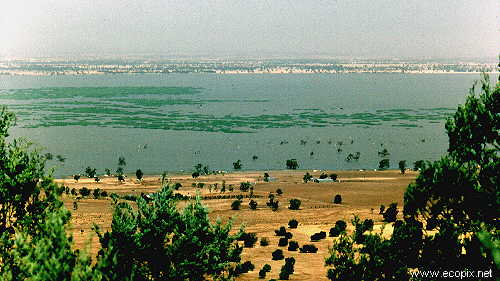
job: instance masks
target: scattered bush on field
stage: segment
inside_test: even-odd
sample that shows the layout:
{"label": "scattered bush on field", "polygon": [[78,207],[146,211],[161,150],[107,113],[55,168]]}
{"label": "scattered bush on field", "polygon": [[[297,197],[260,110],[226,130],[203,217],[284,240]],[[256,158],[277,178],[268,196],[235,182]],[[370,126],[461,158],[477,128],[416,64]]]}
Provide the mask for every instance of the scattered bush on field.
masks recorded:
{"label": "scattered bush on field", "polygon": [[322,231],[318,233],[316,233],[310,236],[311,241],[315,242],[326,238],[326,232]]}
{"label": "scattered bush on field", "polygon": [[397,207],[397,203],[393,202],[395,203],[391,203],[383,215],[384,221],[388,222],[392,222],[396,221],[396,217],[399,211],[398,211]]}
{"label": "scattered bush on field", "polygon": [[300,250],[300,253],[316,253],[318,249],[315,245],[311,244],[307,244],[303,245],[299,250]]}
{"label": "scattered bush on field", "polygon": [[80,195],[84,197],[88,196],[89,194],[90,196],[91,190],[86,187],[82,187],[79,191]]}
{"label": "scattered bush on field", "polygon": [[242,233],[239,239],[237,240],[240,240],[244,242],[244,247],[248,248],[252,248],[254,246],[258,239],[256,233]]}
{"label": "scattered bush on field", "polygon": [[297,250],[299,247],[299,245],[297,241],[290,241],[288,244],[288,251],[297,251]]}
{"label": "scattered bush on field", "polygon": [[284,247],[288,245],[288,239],[284,237],[283,237],[279,239],[278,246],[280,247]]}
{"label": "scattered bush on field", "polygon": [[289,204],[290,202],[289,209],[292,210],[298,210],[300,209],[301,201],[298,199],[290,199]]}
{"label": "scattered bush on field", "polygon": [[342,202],[342,198],[340,194],[336,194],[338,195],[335,195],[334,199],[333,203],[334,201],[334,204],[341,204]]}
{"label": "scattered bush on field", "polygon": [[284,259],[283,252],[281,249],[278,249],[272,252],[272,260],[282,260]]}
{"label": "scattered bush on field", "polygon": [[335,226],[334,227],[330,229],[329,236],[332,237],[338,237],[341,233],[345,232],[347,226],[346,222],[342,220],[338,220],[335,224]]}
{"label": "scattered bush on field", "polygon": [[311,176],[309,172],[305,172],[307,173],[303,176],[303,182],[306,183],[312,180],[313,179],[312,174]]}
{"label": "scattered bush on field", "polygon": [[251,187],[252,186],[250,182],[241,182],[240,185],[240,191],[245,192],[247,192]]}
{"label": "scattered bush on field", "polygon": [[260,240],[260,246],[263,246],[264,247],[269,245],[269,239],[265,237],[262,237]]}
{"label": "scattered bush on field", "polygon": [[285,235],[287,232],[285,227],[283,226],[282,226],[277,230],[275,230],[276,237],[277,236],[285,236]]}
{"label": "scattered bush on field", "polygon": [[241,200],[234,200],[231,204],[231,209],[234,210],[240,210],[241,202]]}
{"label": "scattered bush on field", "polygon": [[257,205],[258,205],[256,201],[252,200],[250,200],[249,205],[250,209],[255,210],[257,209]]}
{"label": "scattered bush on field", "polygon": [[294,219],[290,220],[288,223],[288,227],[292,229],[293,229],[297,228],[298,224],[298,221]]}

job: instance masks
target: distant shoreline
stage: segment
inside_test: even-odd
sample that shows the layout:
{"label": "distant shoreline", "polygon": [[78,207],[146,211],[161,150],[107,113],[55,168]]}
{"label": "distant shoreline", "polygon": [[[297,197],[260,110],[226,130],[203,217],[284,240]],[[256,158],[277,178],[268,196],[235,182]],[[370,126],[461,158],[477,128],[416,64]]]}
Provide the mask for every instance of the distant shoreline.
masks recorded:
{"label": "distant shoreline", "polygon": [[[131,74],[166,74],[164,75],[173,74],[203,74],[226,75],[247,75],[251,74],[262,75],[269,75],[282,74],[286,75],[303,74],[336,74],[340,75],[349,74],[417,74],[415,75],[424,74],[446,74],[450,75],[457,74],[462,74],[479,75],[483,72],[455,72],[433,71],[395,71],[391,72],[387,71],[362,71],[340,72],[330,72],[326,71],[314,72],[303,71],[287,72],[279,72],[275,71],[271,72],[263,71],[255,71],[251,72],[245,71],[231,71],[209,72],[190,72],[186,73],[178,72],[165,73],[157,72],[121,72],[117,73],[103,72],[81,72],[77,73],[73,72],[67,72],[51,74],[40,72],[24,72],[0,72],[0,77],[4,76],[13,76],[17,77],[22,76],[35,76],[39,77],[60,76],[69,76],[92,75],[108,75]],[[492,72],[484,72],[488,75],[495,75],[500,74],[497,70]]]}

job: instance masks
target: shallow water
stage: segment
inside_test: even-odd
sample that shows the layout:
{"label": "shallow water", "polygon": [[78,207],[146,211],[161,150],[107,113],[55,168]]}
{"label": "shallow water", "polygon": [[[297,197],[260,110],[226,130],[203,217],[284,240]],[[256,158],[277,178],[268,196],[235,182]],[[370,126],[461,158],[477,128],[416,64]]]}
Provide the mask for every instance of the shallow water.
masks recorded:
{"label": "shallow water", "polygon": [[[376,168],[380,159],[377,152],[385,147],[390,153],[391,167],[397,167],[399,160],[406,160],[409,165],[419,159],[435,160],[448,148],[443,122],[463,100],[476,75],[464,74],[443,75],[433,74],[350,74],[334,75],[320,74],[250,75],[182,74],[121,74],[113,75],[49,76],[43,77],[0,76],[0,103],[17,113],[19,120],[13,135],[28,137],[50,152],[67,158],[65,162],[50,161],[50,166],[57,166],[56,175],[67,175],[80,172],[87,166],[97,167],[99,173],[103,173],[105,168],[116,169],[118,157],[123,155],[127,161],[127,171],[132,172],[139,168],[148,173],[167,171],[191,170],[196,163],[208,164],[211,169],[231,170],[233,162],[240,158],[245,170],[283,169],[286,159],[296,158],[303,169],[347,169]],[[346,155],[361,152],[359,160],[345,161]],[[338,142],[343,142],[340,153]]]}

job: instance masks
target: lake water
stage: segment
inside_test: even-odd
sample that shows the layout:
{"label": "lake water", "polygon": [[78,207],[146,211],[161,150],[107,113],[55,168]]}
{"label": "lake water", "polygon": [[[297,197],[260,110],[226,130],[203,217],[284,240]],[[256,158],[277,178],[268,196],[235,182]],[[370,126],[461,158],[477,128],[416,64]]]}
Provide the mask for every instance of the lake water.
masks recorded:
{"label": "lake water", "polygon": [[[65,162],[49,161],[49,166],[55,166],[57,176],[82,172],[86,166],[96,167],[101,175],[106,167],[115,171],[119,156],[126,157],[126,171],[133,172],[139,168],[150,174],[165,171],[191,171],[196,163],[206,164],[213,170],[232,170],[232,163],[240,158],[244,170],[284,169],[286,159],[297,158],[301,169],[377,169],[380,159],[378,152],[384,148],[388,149],[391,168],[397,168],[399,160],[406,160],[409,166],[418,159],[435,160],[447,150],[447,138],[444,128],[444,121],[464,100],[469,88],[478,75],[464,74],[306,74],[226,75],[194,74],[139,74],[52,76],[0,76],[0,102],[18,114],[18,126],[12,131],[13,135],[27,137],[42,146],[46,151],[66,158]],[[360,152],[359,160],[346,161],[347,154]]]}

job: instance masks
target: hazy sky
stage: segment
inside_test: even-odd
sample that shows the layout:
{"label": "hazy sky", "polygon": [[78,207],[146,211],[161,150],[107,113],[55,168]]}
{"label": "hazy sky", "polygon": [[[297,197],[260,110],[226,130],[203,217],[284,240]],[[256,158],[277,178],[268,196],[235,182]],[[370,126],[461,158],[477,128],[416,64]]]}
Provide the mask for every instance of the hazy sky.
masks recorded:
{"label": "hazy sky", "polygon": [[234,55],[256,56],[267,55],[310,55],[319,54],[337,56],[396,57],[496,57],[500,50],[500,0],[463,1],[457,0],[245,0],[0,0],[0,55],[19,56],[40,56],[101,54],[106,55],[140,54],[229,56]]}

